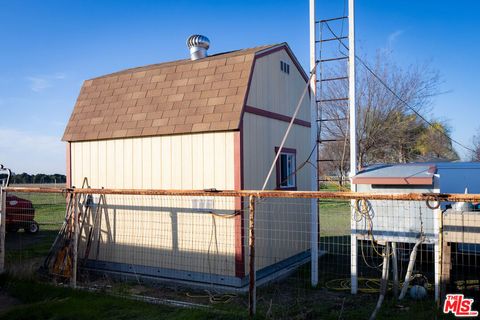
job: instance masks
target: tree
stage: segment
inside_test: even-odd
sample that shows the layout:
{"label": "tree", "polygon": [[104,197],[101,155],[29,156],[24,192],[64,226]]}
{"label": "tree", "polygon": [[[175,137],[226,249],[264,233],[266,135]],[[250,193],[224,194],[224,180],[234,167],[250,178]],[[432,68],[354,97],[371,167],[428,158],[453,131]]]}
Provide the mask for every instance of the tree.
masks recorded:
{"label": "tree", "polygon": [[440,122],[436,121],[430,126],[426,126],[420,133],[417,139],[416,150],[419,156],[417,158],[425,161],[434,160],[457,160],[460,158],[453,148],[451,140],[448,138],[450,135],[450,131],[448,127]]}
{"label": "tree", "polygon": [[[357,69],[356,97],[357,115],[357,162],[359,167],[375,163],[404,163],[428,158],[453,160],[458,158],[449,141],[440,131],[448,134],[447,125],[436,121],[435,128],[431,128],[417,114],[426,115],[430,113],[432,98],[437,95],[440,82],[439,74],[428,65],[416,65],[403,69],[394,64],[387,53],[379,53],[372,68],[385,84],[401,97],[403,102],[394,95],[366,69],[360,66]],[[349,107],[341,100],[321,104],[321,119],[339,119],[337,120],[321,122],[322,139],[334,139],[338,142],[325,142],[319,149],[320,159],[337,160],[330,162],[321,162],[319,170],[321,175],[335,175],[345,178],[349,170],[348,125]],[[321,100],[337,99],[348,96],[348,81],[329,81],[320,85]],[[328,78],[341,77],[348,73],[345,66],[338,68],[331,68],[324,71]]]}
{"label": "tree", "polygon": [[[480,135],[478,134],[476,135],[474,135],[473,140],[473,148],[472,148],[474,152],[472,152],[471,160],[476,162],[480,162]],[[476,131],[480,131],[480,127],[479,129]]]}
{"label": "tree", "polygon": [[12,173],[11,180],[10,179],[11,184],[27,184],[42,183],[46,184],[51,183],[66,183],[66,175],[56,174],[51,175],[43,174],[35,174],[31,175],[25,172],[21,174]]}

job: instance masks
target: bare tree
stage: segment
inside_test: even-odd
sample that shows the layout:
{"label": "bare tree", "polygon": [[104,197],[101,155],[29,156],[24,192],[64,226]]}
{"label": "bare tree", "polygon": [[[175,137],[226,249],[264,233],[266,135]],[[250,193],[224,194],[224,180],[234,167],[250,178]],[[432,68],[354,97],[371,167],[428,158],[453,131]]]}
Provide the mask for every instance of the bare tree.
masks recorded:
{"label": "bare tree", "polygon": [[[396,97],[366,69],[359,66],[357,70],[357,94],[356,98],[357,114],[357,160],[359,167],[375,163],[403,163],[413,161],[420,156],[428,156],[428,151],[423,154],[418,148],[418,139],[422,138],[422,143],[434,142],[442,146],[435,147],[435,158],[455,158],[456,154],[451,147],[451,143],[445,139],[439,139],[436,131],[427,130],[428,126],[409,106],[413,107],[415,111],[423,115],[430,114],[432,98],[439,93],[440,75],[428,65],[414,65],[404,69],[394,64],[387,53],[378,53],[372,69],[404,102]],[[320,175],[336,175],[344,178],[349,170],[348,137],[348,120],[349,111],[348,106],[343,100],[323,102],[321,108],[321,119],[338,119],[333,121],[321,122],[321,131],[322,139],[334,139],[338,142],[321,145],[319,150],[321,158],[335,160],[331,162],[325,162],[320,169]],[[330,81],[321,85],[320,91],[324,100],[336,99],[348,96],[348,81]],[[327,69],[323,72],[326,77],[340,77],[347,74],[346,65],[338,68]],[[447,131],[445,126],[441,124],[442,130]]]}
{"label": "bare tree", "polygon": [[[473,136],[473,149],[474,151],[471,158],[472,161],[480,162],[480,135],[478,134]],[[478,130],[477,128],[477,132],[480,131],[480,127]]]}

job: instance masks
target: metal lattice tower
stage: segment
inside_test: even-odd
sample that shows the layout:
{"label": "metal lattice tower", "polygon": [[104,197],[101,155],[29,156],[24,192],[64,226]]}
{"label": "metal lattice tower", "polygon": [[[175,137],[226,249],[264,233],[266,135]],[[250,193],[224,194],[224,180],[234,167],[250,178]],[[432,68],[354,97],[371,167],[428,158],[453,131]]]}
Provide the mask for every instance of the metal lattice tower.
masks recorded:
{"label": "metal lattice tower", "polygon": [[345,165],[348,160],[347,148],[349,143],[348,131],[343,130],[348,127],[348,111],[349,104],[348,87],[348,65],[349,61],[348,52],[343,51],[340,42],[348,40],[348,36],[344,35],[345,26],[348,22],[348,16],[332,18],[316,21],[317,37],[315,41],[316,50],[317,75],[316,85],[317,129],[318,134],[317,145],[318,155],[317,159],[318,177],[318,188],[329,182],[343,184],[348,181]]}
{"label": "metal lattice tower", "polygon": [[[312,145],[317,147],[316,159],[317,169],[316,173],[312,179],[312,188],[320,189],[323,183],[335,181],[341,184],[350,180],[356,173],[357,166],[355,76],[355,27],[354,0],[348,0],[348,16],[345,7],[343,16],[329,19],[317,20],[316,11],[316,0],[310,0],[310,68],[314,73],[312,77],[311,89],[314,94],[311,111],[312,117]],[[318,263],[317,228],[319,221],[318,206],[312,203],[312,227],[311,231],[312,253],[312,285],[316,285],[318,281]],[[351,237],[351,291],[354,295],[358,289],[357,250],[357,236],[352,232]],[[349,150],[349,173],[341,166],[346,163],[347,155],[346,150]],[[340,171],[332,178],[329,174],[336,171],[331,168]],[[348,38],[344,33],[346,25],[348,23]],[[350,184],[351,190],[356,191],[355,184]],[[330,146],[337,144],[336,149]],[[352,222],[351,228],[355,228]],[[331,66],[337,64],[335,68]]]}
{"label": "metal lattice tower", "polygon": [[[355,122],[355,99],[349,98],[355,96],[355,84],[354,22],[354,0],[349,0],[348,16],[344,7],[344,16],[325,19],[317,19],[315,12],[315,0],[311,0],[310,4],[311,10],[310,22],[311,68],[315,68],[315,86],[311,87],[315,94],[315,104],[317,131],[317,166],[318,170],[317,187],[329,182],[343,184],[349,181],[350,176],[355,175],[356,163],[356,143],[350,144],[350,141],[356,141]],[[346,165],[350,162],[350,166]]]}

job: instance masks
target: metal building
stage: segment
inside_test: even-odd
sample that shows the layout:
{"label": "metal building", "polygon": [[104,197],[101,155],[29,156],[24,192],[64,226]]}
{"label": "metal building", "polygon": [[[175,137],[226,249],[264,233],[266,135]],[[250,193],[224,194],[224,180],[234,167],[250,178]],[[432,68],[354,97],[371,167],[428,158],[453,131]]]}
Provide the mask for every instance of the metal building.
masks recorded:
{"label": "metal building", "polygon": [[[460,206],[446,202],[436,204],[433,198],[431,204],[417,201],[397,201],[394,206],[388,205],[389,201],[370,201],[366,219],[352,219],[352,239],[365,240],[373,236],[378,241],[388,242],[413,243],[417,242],[420,237],[424,237],[423,243],[434,245],[434,267],[436,296],[437,300],[439,296],[439,281],[441,271],[444,278],[449,278],[450,269],[450,247],[451,243],[460,244],[460,250],[467,247],[477,256],[480,249],[480,214],[474,210],[474,204]],[[359,192],[382,193],[480,193],[480,163],[456,162],[434,162],[432,163],[388,164],[374,165],[360,170],[352,180]],[[442,271],[442,261],[444,266]]]}

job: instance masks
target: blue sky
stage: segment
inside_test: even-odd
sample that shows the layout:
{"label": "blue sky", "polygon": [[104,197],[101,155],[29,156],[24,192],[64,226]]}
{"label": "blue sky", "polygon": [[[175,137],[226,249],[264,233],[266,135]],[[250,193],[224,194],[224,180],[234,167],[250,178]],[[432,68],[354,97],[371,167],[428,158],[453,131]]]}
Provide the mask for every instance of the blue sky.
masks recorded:
{"label": "blue sky", "polygon": [[[185,41],[190,34],[199,33],[207,35],[212,42],[210,53],[219,52],[272,43],[288,42],[304,67],[308,67],[308,0],[270,1],[57,1],[0,1],[0,112],[0,161],[17,172],[65,173],[65,146],[60,140],[83,80],[127,68],[189,57]],[[357,0],[357,37],[360,56],[373,56],[377,50],[390,46],[394,53],[393,58],[401,65],[429,62],[443,75],[442,91],[449,91],[434,100],[433,112],[437,118],[448,120],[453,130],[453,137],[468,145],[479,126],[480,106],[476,95],[480,92],[480,83],[476,77],[480,69],[480,61],[478,57],[480,20],[472,17],[480,8],[479,1],[415,1]],[[344,0],[321,0],[317,2],[319,18],[343,15]]]}

